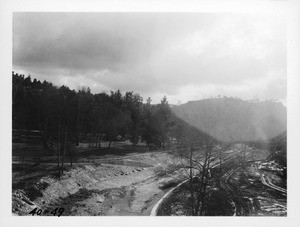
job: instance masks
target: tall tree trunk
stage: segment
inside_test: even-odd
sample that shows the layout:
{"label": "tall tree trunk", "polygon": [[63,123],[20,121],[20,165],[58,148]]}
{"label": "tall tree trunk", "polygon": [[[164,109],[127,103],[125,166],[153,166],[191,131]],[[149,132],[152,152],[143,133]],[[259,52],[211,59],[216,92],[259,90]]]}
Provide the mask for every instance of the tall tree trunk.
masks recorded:
{"label": "tall tree trunk", "polygon": [[193,167],[193,159],[192,161],[193,157],[193,144],[191,145],[190,154],[190,180],[192,180],[193,176],[193,169],[192,171]]}
{"label": "tall tree trunk", "polygon": [[196,188],[193,184],[193,144],[191,144],[190,153],[189,168],[190,168],[189,178],[190,182],[190,190],[191,198],[192,198],[191,202],[192,208],[191,206],[192,214],[193,216],[197,215],[197,207],[195,195],[197,189]]}
{"label": "tall tree trunk", "polygon": [[58,135],[58,148],[57,159],[58,169],[59,179],[61,175],[60,166],[60,150],[61,146],[60,139],[60,120],[59,120]]}
{"label": "tall tree trunk", "polygon": [[80,104],[80,100],[78,100],[77,114],[76,125],[76,146],[80,145],[79,144],[79,114]]}
{"label": "tall tree trunk", "polygon": [[73,153],[72,149],[69,149],[70,159],[70,164],[71,162],[70,166],[72,167],[73,163]]}
{"label": "tall tree trunk", "polygon": [[79,134],[78,136],[79,132],[78,127],[78,122],[76,128],[76,133],[75,138],[76,136],[75,140],[76,138],[76,146],[80,145],[79,144]]}
{"label": "tall tree trunk", "polygon": [[67,144],[68,130],[68,126],[66,125],[65,137],[63,138],[65,139],[64,144],[64,148],[62,160],[61,167],[61,171],[63,175],[64,164],[66,151],[67,149]]}
{"label": "tall tree trunk", "polygon": [[201,198],[198,199],[202,202],[201,203],[200,211],[199,215],[202,216],[204,211],[206,198],[206,190],[207,184],[205,183],[203,187],[202,195]]}
{"label": "tall tree trunk", "polygon": [[26,150],[22,149],[22,166],[23,174],[25,174],[25,166],[26,158],[28,150],[27,145],[28,147],[28,130],[26,130],[25,135],[25,149]]}
{"label": "tall tree trunk", "polygon": [[48,122],[48,117],[45,121],[43,133],[43,144],[45,148],[47,148],[48,136],[47,130]]}
{"label": "tall tree trunk", "polygon": [[192,216],[193,216],[197,215],[195,213],[195,191],[192,179],[190,177],[189,182],[190,185],[189,188],[191,196],[191,204]]}

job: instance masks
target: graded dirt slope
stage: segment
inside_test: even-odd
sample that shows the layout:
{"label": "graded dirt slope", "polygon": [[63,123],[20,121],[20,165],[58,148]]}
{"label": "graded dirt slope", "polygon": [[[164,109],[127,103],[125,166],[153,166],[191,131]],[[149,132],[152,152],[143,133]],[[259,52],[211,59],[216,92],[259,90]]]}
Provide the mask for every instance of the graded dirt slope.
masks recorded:
{"label": "graded dirt slope", "polygon": [[[13,213],[20,215],[26,215],[36,207],[42,209],[42,215],[51,215],[50,212],[56,208],[64,208],[64,215],[137,215],[149,215],[152,207],[160,198],[165,192],[159,188],[169,180],[163,178],[158,180],[155,174],[155,169],[159,166],[164,166],[171,162],[171,155],[166,152],[161,153],[157,152],[153,153],[149,153],[130,155],[121,158],[127,161],[131,166],[110,164],[111,160],[102,158],[98,163],[102,161],[102,164],[87,164],[77,165],[67,171],[61,179],[57,179],[50,176],[46,176],[29,181],[26,188],[13,188]],[[27,188],[35,189],[34,193]],[[115,163],[115,157],[112,163]]]}

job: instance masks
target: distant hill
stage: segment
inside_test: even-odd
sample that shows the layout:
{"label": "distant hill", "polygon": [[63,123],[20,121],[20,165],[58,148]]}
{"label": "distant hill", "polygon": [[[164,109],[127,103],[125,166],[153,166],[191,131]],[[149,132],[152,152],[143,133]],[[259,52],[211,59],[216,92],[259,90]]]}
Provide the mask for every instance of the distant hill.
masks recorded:
{"label": "distant hill", "polygon": [[247,101],[235,98],[214,98],[212,99],[208,99],[196,101],[192,101],[178,106],[172,106],[171,108],[174,114],[179,118],[202,131],[211,135],[220,140],[227,141],[242,141],[265,140],[273,138],[287,130],[287,108],[278,102],[268,101],[255,102]]}

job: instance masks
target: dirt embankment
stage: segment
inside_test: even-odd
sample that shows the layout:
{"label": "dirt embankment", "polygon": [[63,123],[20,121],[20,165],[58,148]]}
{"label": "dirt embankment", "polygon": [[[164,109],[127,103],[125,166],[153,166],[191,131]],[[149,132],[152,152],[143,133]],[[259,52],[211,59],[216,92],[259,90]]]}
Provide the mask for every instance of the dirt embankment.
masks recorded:
{"label": "dirt embankment", "polygon": [[100,164],[92,164],[76,165],[65,172],[64,176],[59,179],[50,176],[46,176],[28,180],[19,187],[17,183],[13,188],[13,213],[19,215],[27,215],[36,207],[42,210],[42,215],[52,215],[50,212],[56,208],[64,208],[63,215],[73,215],[77,216],[82,215],[149,215],[152,207],[164,193],[160,188],[170,179],[157,179],[155,172],[156,167],[166,165],[172,161],[171,155],[166,152],[160,153],[156,152],[124,157],[121,157],[125,162],[116,161],[118,165],[107,160]]}

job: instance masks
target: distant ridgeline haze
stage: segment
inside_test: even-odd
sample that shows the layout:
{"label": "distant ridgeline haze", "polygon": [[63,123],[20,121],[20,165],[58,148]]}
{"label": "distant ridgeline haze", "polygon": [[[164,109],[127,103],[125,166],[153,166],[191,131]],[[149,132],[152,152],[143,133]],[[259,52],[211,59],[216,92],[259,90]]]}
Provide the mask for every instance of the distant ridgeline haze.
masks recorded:
{"label": "distant ridgeline haze", "polygon": [[212,99],[208,99],[196,101],[192,101],[178,106],[173,106],[172,109],[173,113],[179,118],[202,131],[208,133],[220,140],[227,141],[243,141],[264,140],[273,138],[286,130],[287,126],[287,108],[278,102],[268,101],[253,102],[249,101],[245,101],[235,98],[214,98]]}

